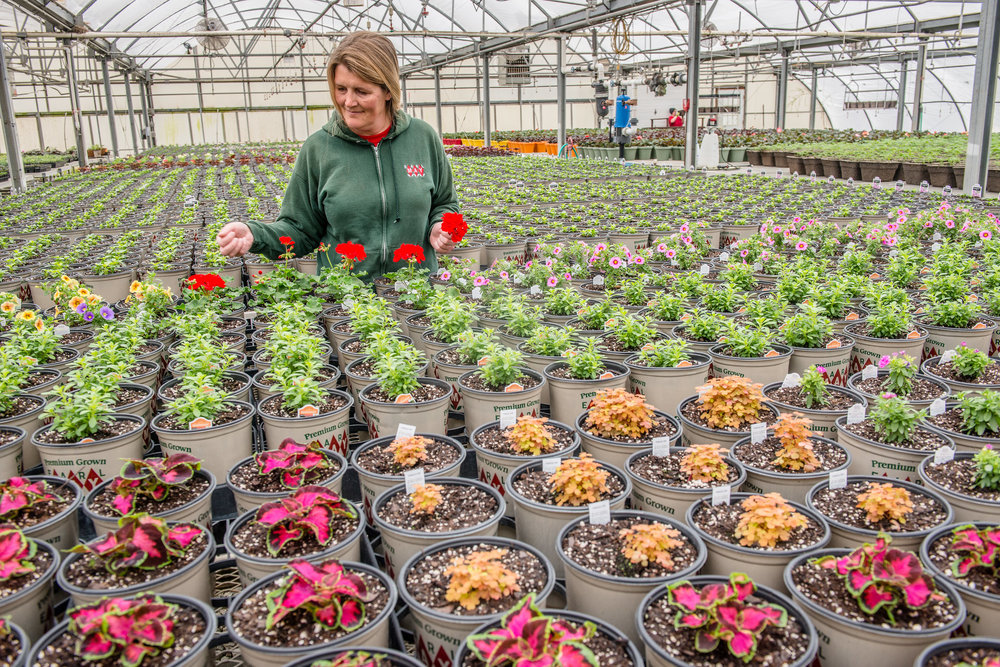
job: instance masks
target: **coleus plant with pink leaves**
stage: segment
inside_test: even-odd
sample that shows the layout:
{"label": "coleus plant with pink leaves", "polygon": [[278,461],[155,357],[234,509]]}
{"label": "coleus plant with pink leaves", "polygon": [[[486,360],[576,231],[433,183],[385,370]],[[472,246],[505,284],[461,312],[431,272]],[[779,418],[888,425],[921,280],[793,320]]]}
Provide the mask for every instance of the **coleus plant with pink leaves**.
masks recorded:
{"label": "coleus plant with pink leaves", "polygon": [[979,567],[990,570],[995,577],[1000,571],[1000,526],[991,526],[980,530],[971,524],[967,524],[956,528],[953,532],[950,547],[950,551],[954,557],[950,564],[953,575],[957,578],[964,578],[975,568]]}
{"label": "coleus plant with pink leaves", "polygon": [[69,632],[76,637],[75,651],[86,662],[106,661],[117,658],[117,662],[126,667],[135,667],[148,657],[155,657],[174,643],[174,618],[179,606],[165,602],[156,595],[131,599],[115,598],[106,598],[96,603],[69,611]]}
{"label": "coleus plant with pink leaves", "polygon": [[559,667],[598,667],[599,663],[595,655],[583,642],[595,635],[596,625],[590,621],[579,625],[571,625],[565,621],[545,614],[536,607],[533,595],[527,595],[503,617],[499,625],[477,635],[470,635],[466,640],[466,645],[475,656],[489,667],[532,665]]}
{"label": "coleus plant with pink leaves", "polygon": [[0,484],[0,521],[9,522],[16,522],[19,516],[25,511],[41,505],[60,500],[57,496],[47,491],[47,483],[43,480],[33,481],[25,477],[13,477]]}
{"label": "coleus plant with pink leaves", "polygon": [[375,596],[360,576],[350,571],[335,558],[313,563],[297,558],[286,565],[292,571],[291,575],[283,579],[278,587],[267,594],[266,603],[269,611],[266,621],[266,629],[271,629],[289,615],[299,610],[308,611],[316,622],[331,629],[340,629],[348,633],[363,626],[366,620],[366,606]]}
{"label": "coleus plant with pink leaves", "polygon": [[843,580],[847,591],[856,601],[860,610],[867,615],[873,615],[882,610],[891,625],[896,623],[894,612],[899,608],[914,610],[923,608],[933,600],[941,600],[945,597],[938,592],[932,578],[924,572],[919,558],[911,552],[891,548],[891,536],[880,532],[874,544],[865,543],[845,556],[826,556],[809,561],[823,568],[832,570]]}
{"label": "coleus plant with pink leaves", "polygon": [[20,530],[8,526],[0,529],[0,580],[5,582],[18,577],[23,576],[35,571],[36,567],[32,561],[37,551],[37,545],[33,540],[25,536]]}
{"label": "coleus plant with pink leaves", "polygon": [[768,627],[784,628],[787,624],[787,610],[779,605],[752,602],[747,599],[755,592],[756,586],[747,574],[735,572],[730,574],[729,582],[708,584],[698,589],[688,581],[681,581],[667,586],[669,605],[677,609],[674,621],[674,628],[696,630],[695,647],[699,652],[710,653],[724,643],[731,655],[748,663],[754,658],[761,637]]}
{"label": "coleus plant with pink leaves", "polygon": [[154,570],[170,564],[174,559],[182,557],[188,552],[196,538],[204,532],[202,528],[194,524],[184,523],[169,525],[165,520],[145,514],[136,514],[120,518],[118,529],[91,543],[74,545],[68,552],[88,555],[93,565],[104,567],[111,574],[120,576],[134,569]]}
{"label": "coleus plant with pink leaves", "polygon": [[283,486],[289,489],[295,489],[305,485],[314,484],[326,478],[332,471],[332,463],[323,453],[318,443],[301,444],[287,437],[276,450],[269,450],[256,454],[254,458],[258,473],[263,476],[277,476]]}
{"label": "coleus plant with pink leaves", "polygon": [[388,660],[388,654],[371,653],[367,651],[359,650],[352,650],[342,654],[331,660],[321,660],[313,662],[309,667],[379,667],[384,661]]}
{"label": "coleus plant with pink leaves", "polygon": [[300,488],[289,496],[278,501],[264,504],[256,512],[255,521],[267,528],[267,547],[272,556],[279,556],[284,548],[295,541],[311,536],[321,545],[326,546],[330,544],[334,536],[334,522],[339,517],[355,519],[359,516],[353,506],[343,500],[337,493],[326,487],[311,485]]}
{"label": "coleus plant with pink leaves", "polygon": [[162,502],[168,497],[172,489],[179,487],[189,481],[201,467],[201,461],[193,456],[182,453],[177,453],[164,458],[156,458],[141,460],[127,460],[118,476],[111,481],[110,488],[116,494],[111,504],[121,515],[128,515],[134,511],[137,497],[144,497],[156,502]]}

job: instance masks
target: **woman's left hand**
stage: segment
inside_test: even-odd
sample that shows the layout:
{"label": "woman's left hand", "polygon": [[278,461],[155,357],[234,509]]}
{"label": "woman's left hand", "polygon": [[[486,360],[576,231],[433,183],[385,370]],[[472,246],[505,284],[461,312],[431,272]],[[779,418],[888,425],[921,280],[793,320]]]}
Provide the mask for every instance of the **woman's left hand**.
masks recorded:
{"label": "woman's left hand", "polygon": [[432,226],[430,234],[430,243],[434,250],[438,253],[446,254],[451,252],[455,248],[455,244],[452,240],[450,234],[442,231],[440,221]]}

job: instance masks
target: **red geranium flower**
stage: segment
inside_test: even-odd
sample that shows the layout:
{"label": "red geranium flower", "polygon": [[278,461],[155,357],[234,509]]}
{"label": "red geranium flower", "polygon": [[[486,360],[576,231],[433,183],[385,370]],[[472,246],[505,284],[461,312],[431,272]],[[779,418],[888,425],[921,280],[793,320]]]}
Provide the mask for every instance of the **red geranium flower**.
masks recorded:
{"label": "red geranium flower", "polygon": [[355,261],[363,261],[367,256],[363,245],[350,242],[339,243],[335,248],[336,253],[348,260]]}
{"label": "red geranium flower", "polygon": [[421,263],[426,259],[422,247],[412,244],[404,244],[406,243],[400,245],[400,247],[394,251],[393,261],[395,262],[408,261],[412,259],[415,259],[417,263]]}
{"label": "red geranium flower", "polygon": [[211,291],[217,288],[226,288],[225,280],[216,274],[193,274],[188,280],[188,289],[197,290]]}
{"label": "red geranium flower", "polygon": [[279,243],[286,246],[293,246],[294,242],[291,237],[287,236],[280,236],[279,239]]}
{"label": "red geranium flower", "polygon": [[468,229],[468,225],[465,221],[461,213],[447,212],[443,214],[442,223],[442,231],[449,234],[454,243],[459,243],[466,233]]}

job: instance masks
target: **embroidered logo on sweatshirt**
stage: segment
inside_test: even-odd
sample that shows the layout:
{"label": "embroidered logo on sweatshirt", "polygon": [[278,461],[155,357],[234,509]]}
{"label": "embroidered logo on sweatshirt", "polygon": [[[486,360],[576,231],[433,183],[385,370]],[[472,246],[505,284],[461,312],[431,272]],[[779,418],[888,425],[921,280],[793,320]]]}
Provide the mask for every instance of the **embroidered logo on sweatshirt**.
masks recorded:
{"label": "embroidered logo on sweatshirt", "polygon": [[424,167],[421,165],[405,165],[405,169],[409,177],[420,177],[424,176]]}

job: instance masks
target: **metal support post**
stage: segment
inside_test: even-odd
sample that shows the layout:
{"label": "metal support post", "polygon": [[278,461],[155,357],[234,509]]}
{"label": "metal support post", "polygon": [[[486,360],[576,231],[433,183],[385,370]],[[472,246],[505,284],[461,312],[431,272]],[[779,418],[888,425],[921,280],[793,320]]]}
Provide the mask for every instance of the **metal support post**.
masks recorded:
{"label": "metal support post", "polygon": [[309,122],[308,107],[306,87],[304,52],[300,50],[300,68],[302,76],[301,88],[304,118],[304,124],[306,128],[306,135],[308,138],[309,130]]}
{"label": "metal support post", "polygon": [[8,168],[10,175],[13,193],[20,193],[26,191],[26,181],[23,161],[21,153],[11,92],[11,84],[8,73],[2,37],[0,37],[0,120],[2,120],[4,138],[7,154]]}
{"label": "metal support post", "polygon": [[112,154],[115,158],[119,157],[119,151],[117,130],[111,88],[108,62],[108,58],[102,58],[101,60],[106,102],[106,107],[108,118],[112,147]]}
{"label": "metal support post", "polygon": [[963,190],[970,194],[974,185],[982,185],[985,192],[989,163],[991,134],[996,96],[998,69],[998,59],[1000,52],[1000,0],[983,0],[981,7],[981,19],[974,71],[966,164]]}
{"label": "metal support post", "polygon": [[489,55],[483,56],[483,117],[484,147],[491,147],[491,114],[490,91],[490,82]]}
{"label": "metal support post", "polygon": [[786,110],[788,79],[788,73],[789,55],[788,51],[783,51],[781,57],[781,63],[779,71],[775,125],[776,129],[784,129],[786,120]]}
{"label": "metal support post", "polygon": [[900,69],[897,102],[897,109],[896,132],[902,132],[905,118],[905,102],[907,79],[907,72],[908,68],[906,60],[902,58],[900,60]]}
{"label": "metal support post", "polygon": [[560,150],[567,142],[566,131],[567,127],[566,120],[566,75],[564,71],[565,57],[565,43],[566,39],[563,35],[557,38],[557,115],[558,119],[557,144]]}
{"label": "metal support post", "polygon": [[435,67],[434,70],[434,92],[435,96],[436,118],[437,130],[439,134],[443,134],[442,107],[441,101],[440,72],[440,68]]}
{"label": "metal support post", "polygon": [[912,124],[911,128],[913,132],[920,132],[922,123],[922,96],[926,62],[926,55],[927,47],[924,40],[918,48],[918,56],[916,70],[912,120]]}
{"label": "metal support post", "polygon": [[140,146],[136,124],[134,109],[134,105],[132,97],[130,80],[131,76],[130,72],[124,70],[124,83],[126,100],[131,133],[133,150],[134,155],[140,154]]}
{"label": "metal support post", "polygon": [[155,127],[154,121],[155,113],[151,88],[151,82],[148,78],[144,80],[144,87],[148,109],[148,116],[150,144],[155,147],[157,145]]}
{"label": "metal support post", "polygon": [[207,132],[205,124],[204,113],[203,91],[200,73],[200,68],[197,47],[192,50],[195,75],[196,79],[196,89],[199,111],[199,118],[201,127],[202,143],[207,143]]}
{"label": "metal support post", "polygon": [[689,22],[687,67],[688,71],[687,90],[687,97],[689,101],[689,109],[685,119],[686,130],[685,161],[686,166],[697,166],[698,138],[698,122],[701,31],[702,25],[702,13],[704,0],[688,0],[688,16]]}
{"label": "metal support post", "polygon": [[148,112],[142,79],[137,77],[137,81],[139,88],[139,94],[141,109],[141,123],[140,136],[144,150],[150,147],[149,136],[149,117]]}
{"label": "metal support post", "polygon": [[401,109],[405,112],[407,112],[407,79],[404,75],[400,80],[401,86],[401,98],[400,103]]}
{"label": "metal support post", "polygon": [[815,130],[818,99],[818,70],[814,67],[811,71],[811,90],[810,101],[809,124],[809,131]]}
{"label": "metal support post", "polygon": [[87,149],[83,132],[82,116],[73,54],[68,42],[65,48],[67,75],[72,121],[76,140],[78,164],[82,166],[88,166]]}

